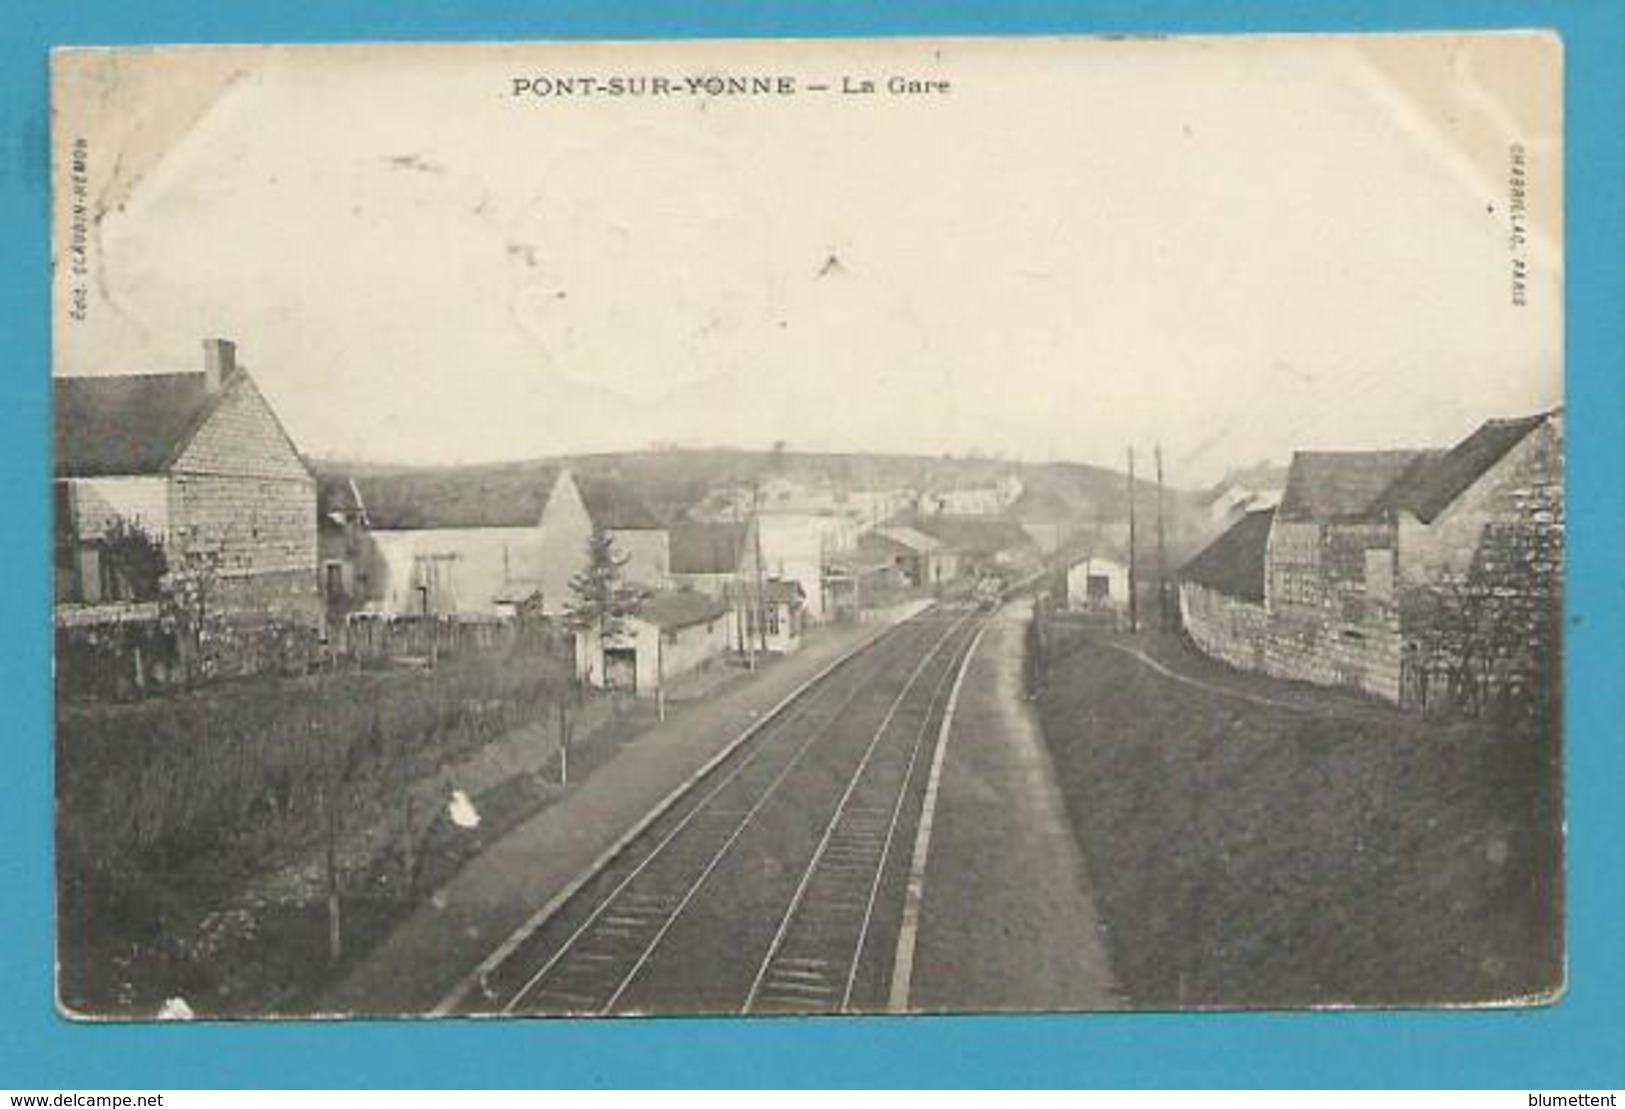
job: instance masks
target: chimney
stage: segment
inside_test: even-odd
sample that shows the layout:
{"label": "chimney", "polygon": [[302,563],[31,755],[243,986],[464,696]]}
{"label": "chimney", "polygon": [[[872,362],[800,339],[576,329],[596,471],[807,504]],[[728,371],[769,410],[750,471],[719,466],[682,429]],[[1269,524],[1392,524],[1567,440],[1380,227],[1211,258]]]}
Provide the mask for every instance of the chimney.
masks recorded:
{"label": "chimney", "polygon": [[205,384],[206,390],[211,393],[217,391],[223,383],[233,375],[236,369],[235,352],[235,342],[220,338],[207,338],[203,340]]}

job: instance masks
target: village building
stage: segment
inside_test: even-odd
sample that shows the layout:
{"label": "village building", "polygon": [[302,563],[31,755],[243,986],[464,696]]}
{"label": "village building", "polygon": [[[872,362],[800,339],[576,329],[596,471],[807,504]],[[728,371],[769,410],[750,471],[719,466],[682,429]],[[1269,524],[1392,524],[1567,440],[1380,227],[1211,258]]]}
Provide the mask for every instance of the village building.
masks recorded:
{"label": "village building", "polygon": [[559,472],[549,492],[540,519],[541,538],[537,583],[541,593],[541,610],[550,616],[564,613],[571,605],[571,579],[586,566],[588,539],[597,531],[608,535],[618,556],[623,559],[620,578],[628,586],[650,590],[666,589],[670,580],[670,535],[666,526],[627,484],[612,478],[577,474],[567,469]]}
{"label": "village building", "polygon": [[669,536],[669,578],[677,587],[697,589],[716,597],[726,597],[737,591],[743,582],[753,579],[756,573],[757,530],[753,520],[712,522],[682,521],[672,525]]}
{"label": "village building", "polygon": [[331,595],[342,590],[348,611],[420,616],[507,617],[523,610],[557,616],[569,608],[571,578],[587,565],[587,540],[597,528],[609,532],[625,562],[621,572],[626,583],[653,590],[666,585],[669,561],[666,530],[632,492],[611,479],[579,477],[569,471],[534,463],[430,468],[395,468],[324,475],[324,574]]}
{"label": "village building", "polygon": [[518,467],[474,466],[406,469],[324,475],[324,577],[332,608],[397,616],[442,617],[499,615],[501,599],[513,593],[540,591],[540,520],[547,489],[545,478]]}
{"label": "village building", "polygon": [[342,649],[347,641],[346,631],[348,616],[364,603],[366,580],[363,559],[366,548],[367,522],[359,491],[353,479],[347,476],[322,473],[317,471],[317,525],[319,581],[325,612],[325,631],[330,645]]}
{"label": "village building", "polygon": [[1208,526],[1216,531],[1227,529],[1248,513],[1275,507],[1281,500],[1287,477],[1287,468],[1260,463],[1253,466],[1231,471],[1208,491],[1202,500],[1208,514]]}
{"label": "village building", "polygon": [[805,619],[806,591],[798,581],[759,574],[757,524],[753,521],[712,523],[685,521],[671,527],[671,581],[677,588],[696,590],[730,603],[729,649],[744,654],[759,650],[782,654],[799,648]]}
{"label": "village building", "polygon": [[809,621],[818,622],[830,615],[829,597],[824,587],[826,567],[843,553],[853,549],[857,540],[857,529],[844,517],[811,513],[776,513],[763,513],[757,520],[762,565],[765,577],[797,582],[805,597],[805,616]]}
{"label": "village building", "polygon": [[[768,652],[780,654],[792,653],[800,648],[805,625],[806,595],[801,583],[791,580],[774,578],[763,581],[760,606],[761,620],[760,642]],[[752,619],[747,619],[745,628],[747,636],[751,635],[755,626]]]}
{"label": "village building", "polygon": [[905,525],[934,539],[953,555],[956,575],[1010,574],[1036,569],[1040,562],[1039,546],[1021,524],[1005,516],[942,514],[899,517],[891,523]]}
{"label": "village building", "polygon": [[1065,575],[1066,605],[1073,611],[1116,616],[1127,608],[1129,583],[1126,565],[1101,555],[1085,555],[1067,567]]}
{"label": "village building", "polygon": [[987,484],[976,486],[961,486],[924,490],[918,498],[917,510],[920,516],[948,515],[953,516],[992,516],[1003,512],[1021,496],[1024,487],[1019,477],[1007,476]]}
{"label": "village building", "polygon": [[1489,421],[1448,451],[1300,452],[1293,458],[1282,499],[1275,510],[1249,513],[1183,568],[1179,592],[1184,629],[1202,650],[1235,665],[1313,683],[1355,688],[1398,703],[1430,708],[1444,700],[1477,702],[1490,695],[1519,695],[1547,677],[1554,662],[1562,541],[1562,415],[1560,411],[1519,419]]}
{"label": "village building", "polygon": [[824,562],[820,586],[823,618],[831,620],[846,621],[858,619],[863,610],[879,598],[885,597],[903,588],[904,582],[891,553],[854,549],[831,552]]}
{"label": "village building", "polygon": [[55,564],[59,622],[100,618],[84,610],[132,600],[129,583],[107,548],[107,539],[120,527],[141,529],[161,546],[170,575],[194,578],[209,612],[236,623],[318,629],[323,619],[317,574],[316,480],[251,375],[236,362],[235,344],[225,339],[205,339],[202,371],[54,378],[56,547]]}
{"label": "village building", "polygon": [[757,571],[757,531],[754,521],[730,521],[714,522],[684,521],[673,525],[670,534],[670,579],[676,588],[696,590],[730,605],[730,648],[742,652],[748,650],[747,633],[752,624]]}
{"label": "village building", "polygon": [[954,551],[932,536],[913,527],[900,524],[886,524],[863,534],[858,541],[859,550],[865,554],[889,559],[908,586],[920,588],[938,588],[958,576],[958,558]]}
{"label": "village building", "polygon": [[595,625],[579,629],[575,637],[578,676],[589,686],[628,691],[639,697],[654,697],[674,680],[711,665],[729,651],[731,606],[729,602],[697,590],[669,590],[651,594],[641,602],[635,614],[620,617],[618,629],[604,637]]}

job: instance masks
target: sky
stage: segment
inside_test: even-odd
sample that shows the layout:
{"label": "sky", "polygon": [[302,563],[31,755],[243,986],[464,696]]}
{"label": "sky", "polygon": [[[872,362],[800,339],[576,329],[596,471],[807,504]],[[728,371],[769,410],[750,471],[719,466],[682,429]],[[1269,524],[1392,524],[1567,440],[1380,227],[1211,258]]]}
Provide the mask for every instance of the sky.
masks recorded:
{"label": "sky", "polygon": [[[1560,49],[1549,37],[923,40],[919,41],[199,48],[61,53],[54,63],[57,258],[73,237],[69,151],[84,140],[86,265],[56,270],[55,374],[132,373],[197,368],[204,336],[228,336],[300,448],[313,455],[429,463],[498,460],[662,444],[982,454],[1120,464],[1126,446],[1163,445],[1174,483],[1208,483],[1233,466],[1287,458],[1293,449],[1448,445],[1484,419],[1562,403]],[[778,98],[513,96],[515,78],[648,75],[791,75],[802,91]],[[1523,242],[1514,244],[1510,161],[1524,151]],[[950,82],[946,94],[888,95],[892,76]],[[873,96],[804,90],[847,77],[878,82]],[[1525,304],[1512,303],[1514,263],[1526,267]]]}

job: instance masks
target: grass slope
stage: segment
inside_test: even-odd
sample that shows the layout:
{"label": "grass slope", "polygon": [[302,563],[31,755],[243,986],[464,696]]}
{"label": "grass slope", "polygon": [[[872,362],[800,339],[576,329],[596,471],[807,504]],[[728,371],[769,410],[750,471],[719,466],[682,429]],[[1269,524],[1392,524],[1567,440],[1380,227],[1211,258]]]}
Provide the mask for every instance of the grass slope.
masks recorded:
{"label": "grass slope", "polygon": [[1226,672],[1170,638],[1153,647],[1163,662],[1204,681],[1285,700],[1293,707],[1273,707],[1176,682],[1087,634],[1074,633],[1054,647],[1040,700],[1043,722],[1072,819],[1090,867],[1118,976],[1132,1002],[1142,1006],[1266,1007],[1329,1004],[1487,1003],[1549,993],[1562,982],[1558,743],[1478,722],[1436,723],[1349,696]]}

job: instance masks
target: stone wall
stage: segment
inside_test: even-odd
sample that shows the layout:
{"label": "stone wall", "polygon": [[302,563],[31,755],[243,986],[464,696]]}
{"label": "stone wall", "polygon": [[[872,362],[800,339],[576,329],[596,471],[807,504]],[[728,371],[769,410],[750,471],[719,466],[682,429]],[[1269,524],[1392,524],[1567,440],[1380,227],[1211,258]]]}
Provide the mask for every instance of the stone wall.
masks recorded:
{"label": "stone wall", "polygon": [[1430,524],[1402,517],[1401,602],[1405,633],[1415,657],[1416,687],[1409,698],[1430,709],[1470,713],[1522,711],[1543,719],[1553,711],[1560,686],[1562,584],[1565,530],[1561,420],[1555,417],[1512,450],[1478,483]]}
{"label": "stone wall", "polygon": [[1184,581],[1179,590],[1181,616],[1186,633],[1201,652],[1237,668],[1262,673],[1279,678],[1353,689],[1395,702],[1400,700],[1400,643],[1397,617],[1384,624],[1341,629],[1332,628],[1317,619],[1294,619],[1277,614],[1273,619],[1262,604],[1240,600],[1200,585]]}
{"label": "stone wall", "polygon": [[170,478],[168,547],[172,569],[184,569],[188,563],[210,566],[212,603],[227,615],[250,622],[282,620],[314,628],[322,623],[323,607],[318,580],[316,483],[252,381],[240,373],[224,386],[228,391],[173,465]]}
{"label": "stone wall", "polygon": [[1179,589],[1180,612],[1183,626],[1188,636],[1203,653],[1239,669],[1263,672],[1269,637],[1268,616],[1262,604],[1236,599],[1210,588],[1190,582],[1182,582]]}
{"label": "stone wall", "polygon": [[1477,713],[1510,709],[1548,714],[1559,686],[1564,513],[1561,418],[1554,417],[1523,440],[1429,524],[1403,513],[1395,523],[1275,523],[1269,545],[1268,605],[1243,602],[1192,583],[1181,583],[1180,600],[1186,631],[1202,652],[1236,667],[1294,680],[1358,690],[1408,707]]}

